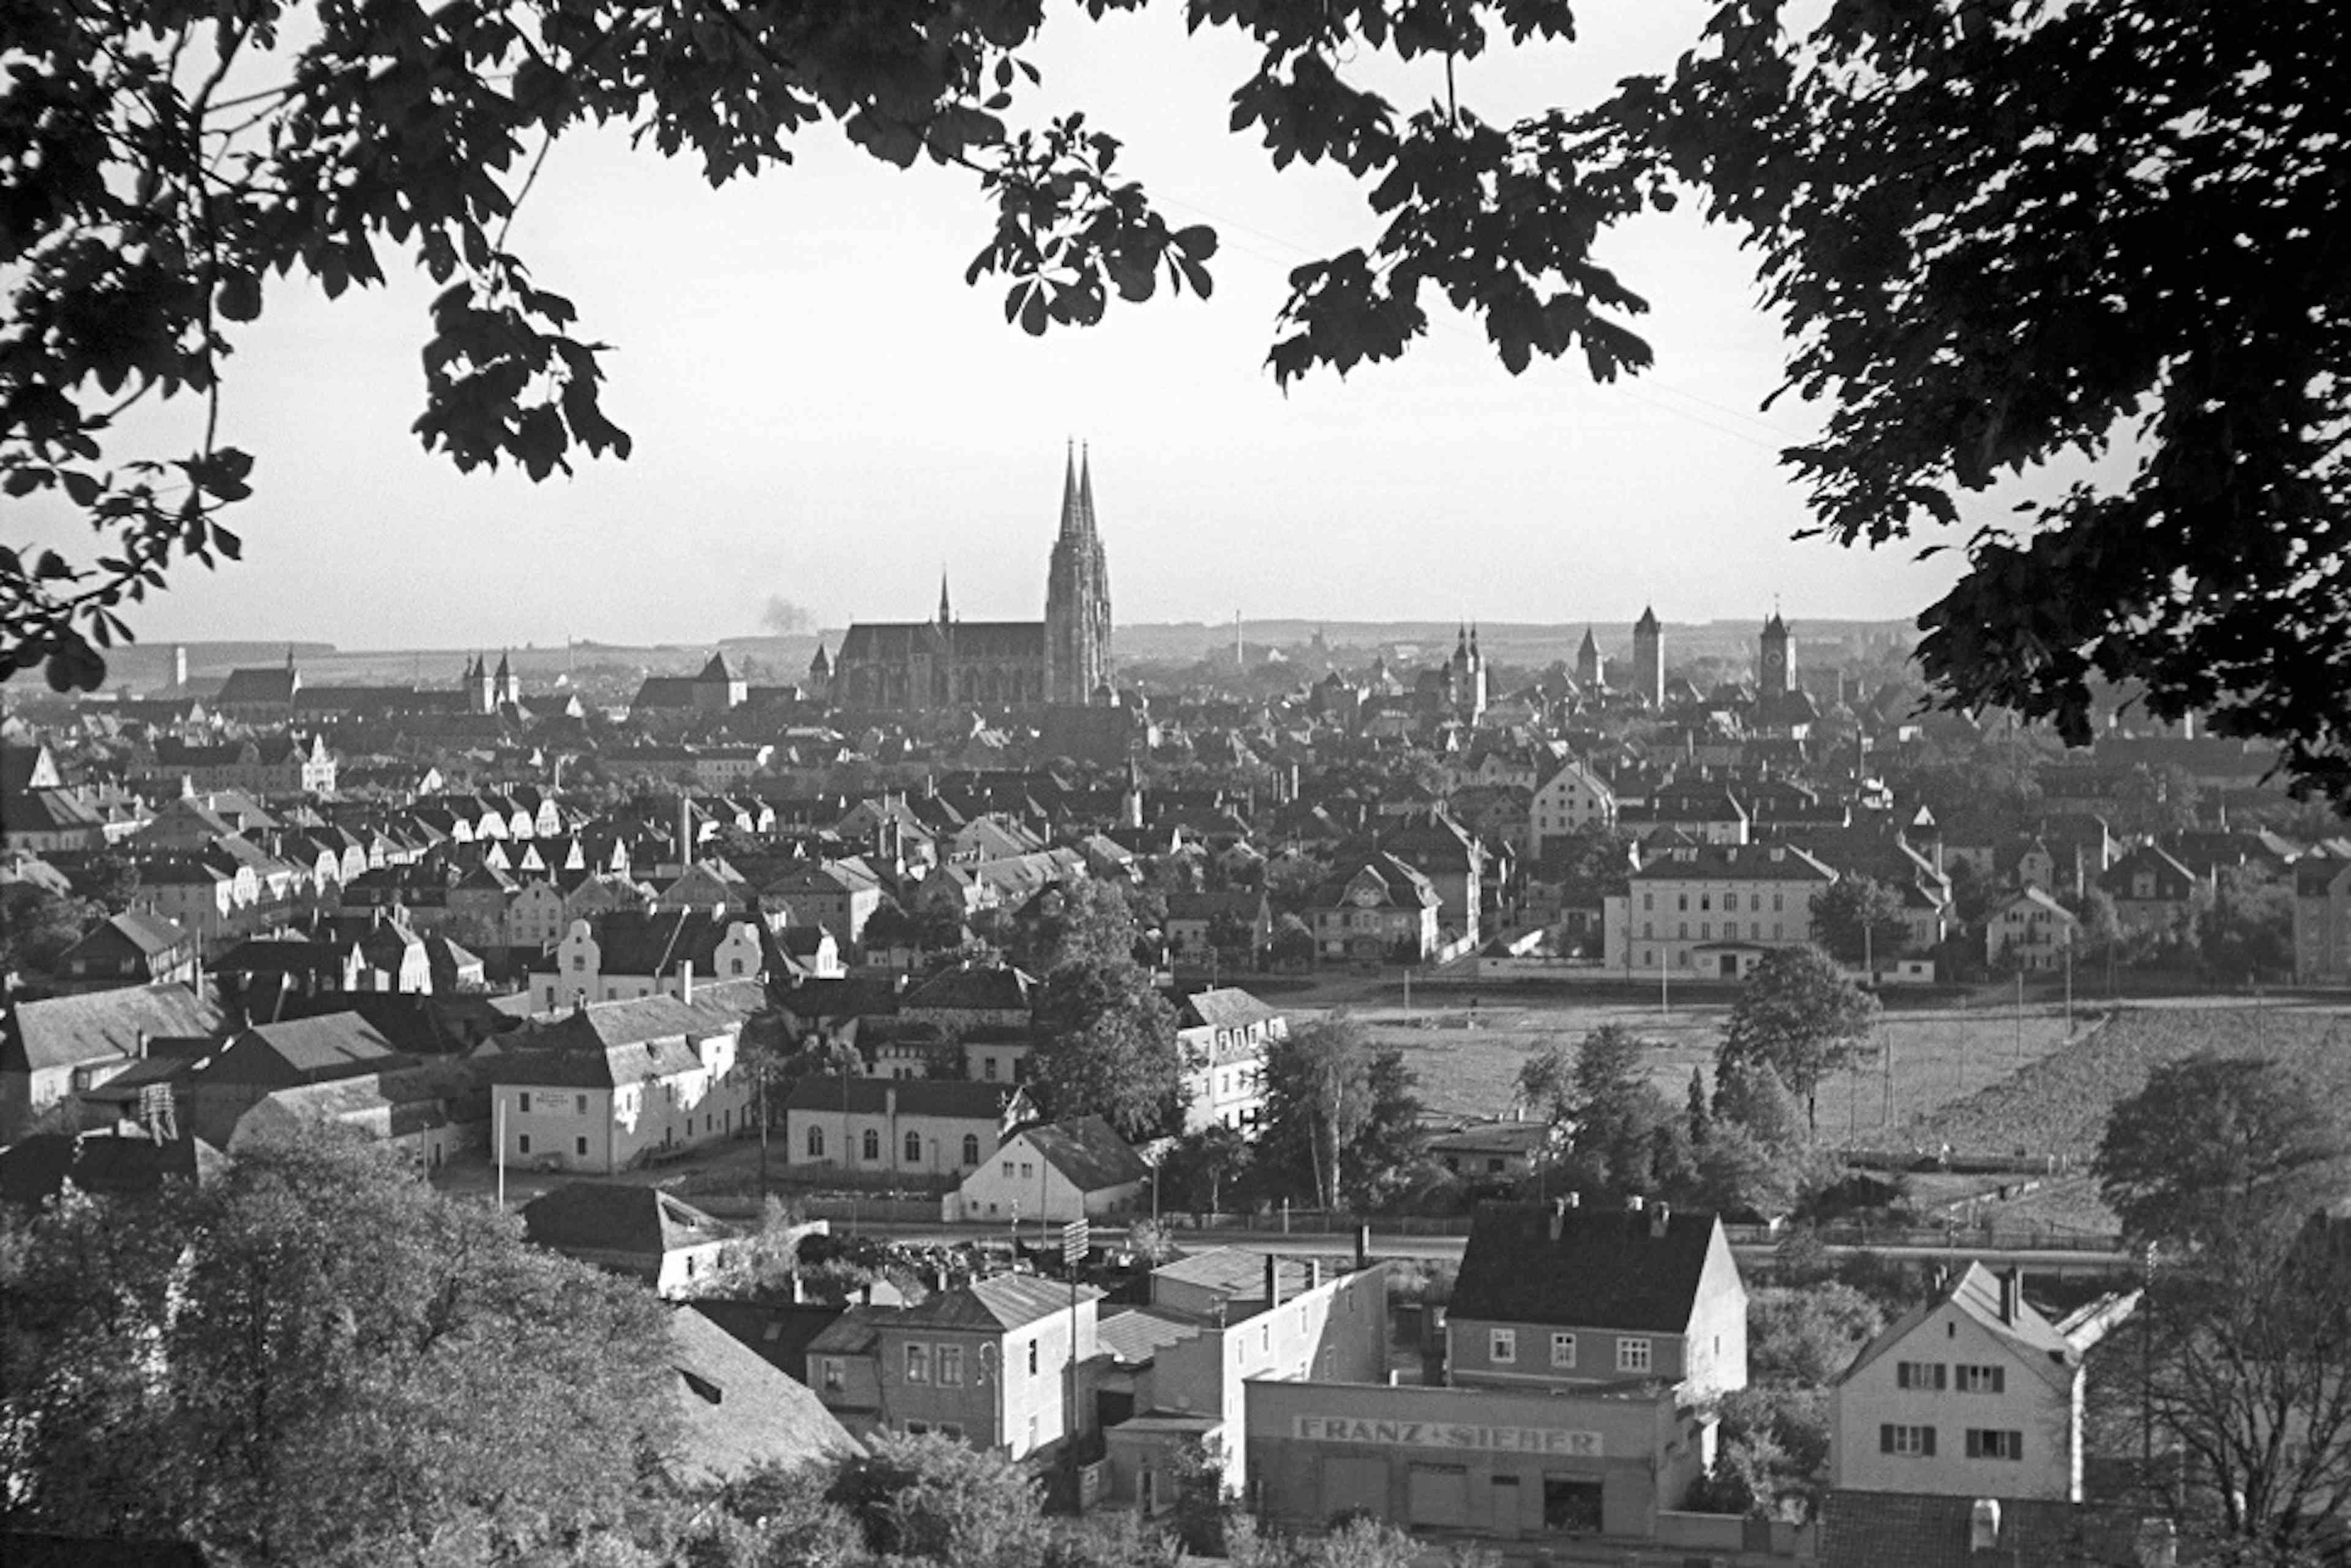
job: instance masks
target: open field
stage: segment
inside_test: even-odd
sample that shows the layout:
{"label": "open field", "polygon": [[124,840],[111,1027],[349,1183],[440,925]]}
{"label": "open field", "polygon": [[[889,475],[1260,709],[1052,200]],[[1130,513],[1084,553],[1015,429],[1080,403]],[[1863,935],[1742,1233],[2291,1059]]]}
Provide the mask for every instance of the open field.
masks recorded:
{"label": "open field", "polygon": [[[1710,1077],[1715,1047],[1729,1009],[1720,1005],[1677,1006],[1667,1014],[1651,1006],[1575,1001],[1522,1003],[1515,998],[1504,1006],[1401,1009],[1383,1007],[1353,1009],[1379,1044],[1402,1049],[1430,1109],[1450,1115],[1489,1117],[1508,1113],[1518,1068],[1528,1057],[1553,1041],[1571,1051],[1593,1029],[1616,1022],[1655,1042],[1650,1060],[1656,1085],[1679,1104],[1694,1067]],[[1819,1117],[1823,1136],[1844,1142],[1912,1141],[1906,1130],[1945,1105],[2061,1048],[2067,1035],[2063,1009],[2027,1006],[2020,1018],[2013,1009],[1902,1011],[1883,1015],[1877,1035],[1892,1051],[1822,1084]],[[2077,1009],[2075,1023],[2085,1030],[2093,1020]],[[2014,1141],[2003,1138],[1988,1146],[2008,1148]]]}

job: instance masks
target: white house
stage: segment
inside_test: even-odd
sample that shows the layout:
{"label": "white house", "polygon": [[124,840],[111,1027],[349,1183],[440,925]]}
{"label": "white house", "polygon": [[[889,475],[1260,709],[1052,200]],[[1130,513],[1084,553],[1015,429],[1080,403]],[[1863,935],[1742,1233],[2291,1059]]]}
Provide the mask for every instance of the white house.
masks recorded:
{"label": "white house", "polygon": [[994,1155],[968,1173],[946,1206],[949,1220],[1042,1219],[1049,1223],[1132,1214],[1142,1207],[1150,1168],[1101,1116],[1090,1115],[1058,1123],[1031,1125],[1013,1134]]}
{"label": "white house", "polygon": [[697,1005],[676,997],[662,996],[586,1006],[489,1046],[495,1139],[505,1161],[530,1167],[610,1175],[675,1152],[723,1141],[750,1124],[750,1075],[736,1071],[742,1015],[730,1005]]}
{"label": "white house", "polygon": [[1534,789],[1529,810],[1527,846],[1531,858],[1540,861],[1555,842],[1579,831],[1615,825],[1619,803],[1611,787],[1583,764],[1569,760]]}
{"label": "white house", "polygon": [[1831,1484],[1834,1489],[2007,1499],[2083,1500],[2084,1355],[2136,1305],[2137,1295],[2106,1298],[2053,1324],[2023,1300],[2017,1272],[1997,1274],[1972,1261],[1938,1297],[1896,1321],[1863,1350],[1832,1386]]}

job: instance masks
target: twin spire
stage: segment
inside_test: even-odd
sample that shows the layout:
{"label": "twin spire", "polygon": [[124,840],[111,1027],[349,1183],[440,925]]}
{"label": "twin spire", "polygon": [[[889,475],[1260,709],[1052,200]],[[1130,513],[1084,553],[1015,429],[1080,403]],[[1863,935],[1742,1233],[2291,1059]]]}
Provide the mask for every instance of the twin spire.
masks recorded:
{"label": "twin spire", "polygon": [[1091,484],[1090,452],[1072,441],[1065,469],[1065,485],[1060,533],[1061,538],[1093,537],[1096,532],[1093,499]]}

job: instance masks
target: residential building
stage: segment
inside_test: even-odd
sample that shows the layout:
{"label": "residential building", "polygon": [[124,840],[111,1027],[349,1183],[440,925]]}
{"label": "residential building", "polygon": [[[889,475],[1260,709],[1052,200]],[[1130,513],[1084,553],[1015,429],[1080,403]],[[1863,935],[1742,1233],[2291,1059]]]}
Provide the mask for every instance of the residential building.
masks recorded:
{"label": "residential building", "polygon": [[793,926],[818,926],[830,933],[843,953],[858,952],[867,921],[882,907],[883,893],[878,881],[854,863],[826,862],[789,871],[759,889],[758,901],[762,910],[787,914]]}
{"label": "residential building", "polygon": [[2295,979],[2304,984],[2351,985],[2351,854],[2314,852],[2298,861],[2293,868],[2294,907],[2293,926]]}
{"label": "residential building", "polygon": [[63,952],[56,965],[62,989],[78,991],[162,984],[193,984],[199,969],[195,936],[169,920],[136,908],[110,917]]}
{"label": "residential building", "polygon": [[2045,884],[2029,883],[1997,905],[1987,917],[1985,941],[1987,962],[2038,972],[2062,967],[2079,939],[2081,921],[2043,888]]}
{"label": "residential building", "polygon": [[1560,843],[1583,832],[1614,827],[1618,818],[1618,800],[1612,788],[1588,767],[1572,759],[1564,763],[1534,789],[1529,810],[1526,846],[1531,859],[1544,860]]}
{"label": "residential building", "polygon": [[795,1082],[785,1099],[785,1145],[788,1165],[944,1180],[956,1179],[995,1157],[1011,1129],[1037,1113],[1026,1092],[1015,1085],[946,1080],[892,1080],[851,1076],[810,1076]]}
{"label": "residential building", "polygon": [[1813,899],[1836,881],[1839,874],[1802,849],[1783,844],[1674,844],[1650,855],[1629,875],[1627,894],[1606,901],[1604,967],[1632,975],[1665,973],[1694,978],[1741,979],[1772,949],[1811,942]]}
{"label": "residential building", "polygon": [[11,1004],[0,1022],[0,1145],[20,1136],[34,1119],[66,1099],[103,1083],[146,1057],[151,1042],[164,1039],[205,1039],[214,1036],[224,1021],[219,1008],[183,985],[161,985],[119,988]]}
{"label": "residential building", "polygon": [[[366,1077],[418,1065],[415,1059],[399,1051],[381,1032],[357,1012],[335,1012],[263,1024],[236,1031],[224,1043],[194,1057],[171,1082],[182,1128],[220,1147],[229,1148],[246,1114],[271,1094],[294,1088]],[[427,1096],[437,1106],[441,1095]]]}
{"label": "residential building", "polygon": [[544,967],[535,967],[529,976],[529,992],[536,1009],[549,1012],[580,1001],[594,1003],[664,995],[690,995],[697,976],[720,980],[755,980],[766,974],[769,956],[760,923],[755,918],[704,909],[611,910],[596,920],[574,919]]}
{"label": "residential building", "polygon": [[538,1021],[492,1048],[489,1069],[499,1159],[527,1167],[610,1175],[688,1149],[721,1142],[749,1126],[750,1075],[737,1069],[742,1011],[710,997],[693,1001],[667,995],[581,1006],[552,1021]]}
{"label": "residential building", "polygon": [[1585,1208],[1565,1198],[1551,1204],[1481,1204],[1473,1220],[1446,1324],[1447,1381],[1463,1388],[1583,1390],[1629,1384],[1664,1383],[1692,1405],[1747,1385],[1747,1292],[1718,1218],[1711,1213],[1678,1211],[1661,1200],[1623,1209]]}
{"label": "residential building", "polygon": [[913,1307],[855,1306],[810,1343],[806,1384],[852,1433],[939,1434],[1022,1459],[1051,1449],[1093,1426],[1084,1400],[1073,1398],[1072,1362],[1082,1364],[1098,1355],[1098,1289],[1010,1272],[939,1291]]}
{"label": "residential building", "polygon": [[2124,853],[2096,881],[2113,900],[2119,925],[2126,933],[2153,936],[2183,936],[2193,896],[2202,881],[2170,852],[2152,843],[2143,843]]}
{"label": "residential building", "polygon": [[1150,1168],[1102,1117],[1092,1114],[1052,1124],[1037,1124],[1014,1131],[996,1152],[963,1175],[953,1207],[963,1220],[1036,1219],[1050,1223],[1132,1214],[1145,1206],[1144,1188],[1151,1176]]}
{"label": "residential building", "polygon": [[1338,874],[1320,884],[1311,899],[1307,915],[1320,955],[1328,959],[1350,959],[1359,962],[1426,962],[1438,952],[1441,898],[1426,876],[1393,855],[1375,851],[1343,864]]}
{"label": "residential building", "polygon": [[1254,1137],[1265,1112],[1265,1056],[1272,1044],[1289,1039],[1287,1016],[1243,989],[1228,987],[1207,988],[1181,997],[1176,1005],[1178,1053],[1183,1065],[1184,1130],[1186,1134],[1220,1124]]}
{"label": "residential building", "polygon": [[675,1422],[656,1462],[674,1483],[695,1495],[759,1471],[779,1470],[855,1452],[859,1446],[810,1387],[762,1359],[698,1312],[682,1305],[669,1312],[667,1364]]}
{"label": "residential building", "polygon": [[738,1239],[737,1230],[672,1195],[650,1186],[613,1182],[568,1182],[530,1200],[522,1209],[526,1239],[579,1260],[643,1281],[664,1298],[689,1293],[719,1270],[726,1249]]}
{"label": "residential building", "polygon": [[2110,1298],[2053,1324],[2023,1298],[2019,1272],[1996,1273],[1972,1261],[1931,1301],[1897,1319],[1862,1350],[1832,1387],[1830,1472],[1835,1489],[1998,1499],[2083,1500],[2084,1355],[2136,1303],[2136,1297]]}

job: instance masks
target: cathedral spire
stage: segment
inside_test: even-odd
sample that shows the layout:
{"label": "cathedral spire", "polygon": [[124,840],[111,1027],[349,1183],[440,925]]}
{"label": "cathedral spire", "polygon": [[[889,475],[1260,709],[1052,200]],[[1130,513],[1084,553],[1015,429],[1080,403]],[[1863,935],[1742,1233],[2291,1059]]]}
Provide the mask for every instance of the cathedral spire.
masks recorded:
{"label": "cathedral spire", "polygon": [[946,627],[951,620],[951,611],[947,574],[944,566],[942,570],[937,617],[940,627]]}
{"label": "cathedral spire", "polygon": [[1081,537],[1091,530],[1090,506],[1090,465],[1088,472],[1088,485],[1081,499],[1075,444],[1073,439],[1069,444],[1065,466],[1065,480],[1060,531],[1061,538],[1067,538]]}
{"label": "cathedral spire", "polygon": [[1079,502],[1085,536],[1092,537],[1097,532],[1091,478],[1090,448],[1089,443],[1081,446],[1081,458]]}

